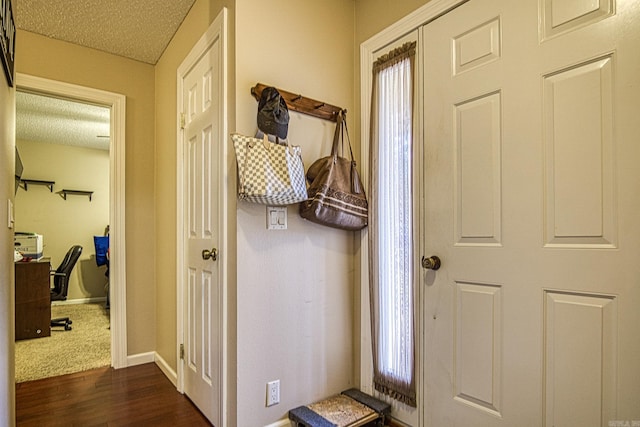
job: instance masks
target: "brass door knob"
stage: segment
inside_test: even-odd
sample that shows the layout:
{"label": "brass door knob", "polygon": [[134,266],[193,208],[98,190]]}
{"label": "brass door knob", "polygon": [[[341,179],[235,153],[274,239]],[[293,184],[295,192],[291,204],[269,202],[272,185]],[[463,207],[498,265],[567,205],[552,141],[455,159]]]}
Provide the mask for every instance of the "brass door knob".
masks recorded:
{"label": "brass door knob", "polygon": [[441,261],[439,257],[438,257],[434,255],[427,258],[424,256],[422,257],[421,264],[424,269],[437,270],[439,269],[441,265]]}
{"label": "brass door knob", "polygon": [[216,248],[212,248],[212,250],[210,251],[206,249],[202,251],[202,256],[203,260],[207,260],[211,259],[212,261],[216,261],[217,259],[218,252]]}

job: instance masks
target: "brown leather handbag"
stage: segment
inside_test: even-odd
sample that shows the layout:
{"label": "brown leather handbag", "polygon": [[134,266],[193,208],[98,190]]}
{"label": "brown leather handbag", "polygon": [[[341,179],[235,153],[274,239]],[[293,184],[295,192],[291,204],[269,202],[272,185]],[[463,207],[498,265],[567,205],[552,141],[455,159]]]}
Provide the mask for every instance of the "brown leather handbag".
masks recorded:
{"label": "brown leather handbag", "polygon": [[[368,223],[368,202],[357,171],[344,116],[346,112],[342,111],[339,115],[334,136],[331,155],[320,159],[314,162],[307,171],[306,178],[310,185],[308,191],[309,199],[300,203],[299,212],[302,217],[312,222],[335,228],[354,231],[366,227]],[[338,146],[341,141],[344,146],[344,137],[345,133],[349,147],[351,159],[338,156]]]}

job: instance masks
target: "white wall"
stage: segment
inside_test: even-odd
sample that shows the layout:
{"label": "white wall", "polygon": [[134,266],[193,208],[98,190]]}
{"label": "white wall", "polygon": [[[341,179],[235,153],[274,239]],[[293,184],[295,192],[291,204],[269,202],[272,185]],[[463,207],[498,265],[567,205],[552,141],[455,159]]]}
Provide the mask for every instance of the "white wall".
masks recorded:
{"label": "white wall", "polygon": [[[318,400],[353,386],[353,316],[354,234],[309,223],[299,217],[296,205],[288,208],[288,230],[266,231],[264,206],[239,202],[237,213],[237,329],[238,345],[237,426],[264,426],[286,417],[289,409]],[[260,82],[351,110],[354,103],[353,73],[354,61],[354,3],[341,0],[314,2],[291,0],[237,1],[236,6],[236,131],[246,134],[255,134],[257,102],[250,94],[250,88]],[[328,154],[335,124],[330,122],[292,112],[289,127],[289,141],[301,146],[306,168],[313,160]],[[265,408],[266,382],[280,379],[281,404]],[[354,117],[348,121],[353,126]]]}
{"label": "white wall", "polygon": [[[68,300],[96,297],[105,297],[105,267],[97,267],[95,260],[94,235],[102,236],[109,221],[109,152],[95,149],[24,141],[17,141],[17,145],[24,167],[23,178],[55,181],[53,194],[47,187],[38,185],[28,185],[27,190],[19,189],[16,195],[16,231],[33,232],[43,235],[44,247],[44,255],[51,258],[52,268],[56,268],[60,263],[71,246],[77,244],[83,246],[83,252],[71,276],[68,293]],[[88,196],[70,195],[65,201],[58,192],[63,189],[72,189],[93,191],[91,201]]]}
{"label": "white wall", "polygon": [[12,426],[15,422],[15,405],[14,332],[14,280],[13,249],[13,230],[7,227],[8,216],[7,201],[14,199],[14,164],[15,142],[15,90],[8,86],[4,73],[0,71],[0,239],[0,374],[0,426]]}

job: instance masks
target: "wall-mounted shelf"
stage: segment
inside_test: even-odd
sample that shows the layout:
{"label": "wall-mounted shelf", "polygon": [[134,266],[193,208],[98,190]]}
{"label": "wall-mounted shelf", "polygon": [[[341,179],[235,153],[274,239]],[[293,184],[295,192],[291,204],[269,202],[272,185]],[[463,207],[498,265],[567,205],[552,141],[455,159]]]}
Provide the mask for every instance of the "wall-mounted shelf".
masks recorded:
{"label": "wall-mounted shelf", "polygon": [[29,184],[34,185],[43,185],[48,187],[51,193],[52,191],[53,193],[53,189],[55,182],[55,181],[38,180],[26,179],[21,179],[20,182],[21,185],[24,189],[26,191],[28,190],[28,186]]}
{"label": "wall-mounted shelf", "polygon": [[92,198],[93,191],[75,190],[68,189],[64,189],[58,192],[65,200],[67,199],[67,195],[75,195],[88,196],[91,202]]}
{"label": "wall-mounted shelf", "polygon": [[[289,110],[336,122],[338,115],[343,109],[340,107],[331,105],[324,102],[304,97],[304,96],[286,91],[278,88],[277,90],[285,101]],[[259,101],[263,90],[269,86],[259,83],[257,83],[255,87],[251,88],[251,93],[257,101]]]}

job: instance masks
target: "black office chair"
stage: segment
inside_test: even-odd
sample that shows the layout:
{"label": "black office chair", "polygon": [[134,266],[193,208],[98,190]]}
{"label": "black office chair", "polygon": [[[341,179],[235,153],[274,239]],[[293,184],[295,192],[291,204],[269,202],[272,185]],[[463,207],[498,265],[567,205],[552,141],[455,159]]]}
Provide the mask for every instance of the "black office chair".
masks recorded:
{"label": "black office chair", "polygon": [[[53,277],[53,287],[50,293],[51,297],[51,301],[63,301],[67,299],[68,288],[70,275],[82,251],[82,246],[74,245],[69,249],[62,262],[56,270],[51,272],[51,276]],[[67,331],[72,329],[71,327],[72,321],[67,317],[51,319],[51,327],[63,327]]]}

